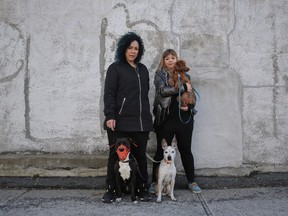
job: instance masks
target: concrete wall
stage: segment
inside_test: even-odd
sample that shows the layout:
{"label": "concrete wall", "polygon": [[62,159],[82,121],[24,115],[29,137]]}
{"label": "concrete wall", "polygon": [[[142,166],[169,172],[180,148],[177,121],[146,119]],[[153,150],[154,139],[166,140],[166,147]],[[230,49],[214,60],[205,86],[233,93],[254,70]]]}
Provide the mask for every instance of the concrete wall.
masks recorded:
{"label": "concrete wall", "polygon": [[[213,170],[229,174],[229,168],[242,169],[253,167],[248,171],[288,171],[288,110],[288,0],[282,0],[212,0],[167,0],[160,3],[156,1],[114,0],[83,1],[77,0],[6,0],[0,2],[0,150],[2,157],[12,154],[50,153],[61,154],[78,154],[100,155],[107,150],[107,136],[102,129],[103,117],[103,86],[106,69],[113,61],[116,43],[119,36],[129,31],[134,31],[141,35],[145,43],[146,51],[142,62],[147,65],[150,72],[151,89],[150,96],[152,105],[154,93],[153,79],[162,51],[167,48],[174,48],[188,64],[193,82],[201,96],[197,106],[198,112],[196,116],[192,147],[195,159],[195,167],[205,175]],[[151,134],[148,150],[153,154],[155,147],[155,134]],[[178,169],[181,170],[181,163],[178,156]]]}

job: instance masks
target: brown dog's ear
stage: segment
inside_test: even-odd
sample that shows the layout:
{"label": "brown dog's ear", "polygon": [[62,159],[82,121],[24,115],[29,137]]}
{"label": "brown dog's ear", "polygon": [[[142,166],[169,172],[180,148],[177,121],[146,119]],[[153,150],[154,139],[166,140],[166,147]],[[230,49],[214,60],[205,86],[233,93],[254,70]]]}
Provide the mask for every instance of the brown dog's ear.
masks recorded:
{"label": "brown dog's ear", "polygon": [[163,138],[161,142],[162,148],[163,149],[164,149],[168,146],[167,142],[165,138]]}

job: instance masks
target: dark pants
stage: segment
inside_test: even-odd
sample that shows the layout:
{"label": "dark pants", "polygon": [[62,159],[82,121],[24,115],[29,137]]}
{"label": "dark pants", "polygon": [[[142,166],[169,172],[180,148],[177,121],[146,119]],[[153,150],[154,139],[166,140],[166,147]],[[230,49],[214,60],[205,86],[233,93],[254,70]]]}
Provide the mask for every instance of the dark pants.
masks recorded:
{"label": "dark pants", "polygon": [[109,143],[110,149],[107,167],[107,176],[106,181],[107,187],[109,184],[113,188],[115,188],[116,184],[115,172],[114,171],[114,166],[117,160],[117,154],[113,146],[115,139],[118,138],[130,137],[135,143],[137,146],[136,148],[133,144],[131,147],[131,153],[135,158],[137,161],[139,168],[140,173],[137,178],[138,179],[140,184],[147,184],[148,176],[147,166],[146,153],[147,142],[149,134],[149,132],[123,132],[115,131],[115,132],[107,130],[108,139]]}
{"label": "dark pants", "polygon": [[[183,166],[187,177],[188,183],[194,182],[194,159],[191,151],[192,135],[194,123],[193,117],[187,124],[180,122],[178,115],[174,115],[172,119],[167,120],[163,125],[155,129],[157,141],[157,149],[153,160],[159,161],[163,159],[163,150],[161,144],[162,139],[165,138],[170,146],[172,140],[175,134],[177,142],[177,147],[180,153]],[[152,182],[156,182],[156,170],[160,163],[153,163]]]}

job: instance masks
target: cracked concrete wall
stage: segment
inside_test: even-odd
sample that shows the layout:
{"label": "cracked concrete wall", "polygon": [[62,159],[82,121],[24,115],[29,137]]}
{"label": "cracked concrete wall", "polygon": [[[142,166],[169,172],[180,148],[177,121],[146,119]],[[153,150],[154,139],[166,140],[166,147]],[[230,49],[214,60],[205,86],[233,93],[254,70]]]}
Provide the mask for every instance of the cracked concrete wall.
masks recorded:
{"label": "cracked concrete wall", "polygon": [[[287,106],[288,80],[288,0],[273,1],[269,0],[247,1],[234,0],[199,1],[166,0],[159,3],[146,0],[139,1],[131,0],[82,1],[72,0],[53,1],[19,0],[6,0],[0,2],[0,150],[2,154],[9,152],[38,152],[99,154],[107,149],[107,137],[102,128],[103,118],[103,84],[107,67],[112,63],[117,39],[129,30],[141,34],[147,51],[142,62],[149,68],[151,85],[150,98],[152,103],[154,94],[153,79],[162,51],[167,48],[174,48],[188,64],[193,83],[200,93],[201,97],[197,105],[198,112],[196,116],[192,147],[195,159],[196,168],[242,167],[248,164],[280,166],[286,166],[288,162],[287,134],[288,124]],[[153,152],[155,148],[155,135],[151,134],[148,150]]]}

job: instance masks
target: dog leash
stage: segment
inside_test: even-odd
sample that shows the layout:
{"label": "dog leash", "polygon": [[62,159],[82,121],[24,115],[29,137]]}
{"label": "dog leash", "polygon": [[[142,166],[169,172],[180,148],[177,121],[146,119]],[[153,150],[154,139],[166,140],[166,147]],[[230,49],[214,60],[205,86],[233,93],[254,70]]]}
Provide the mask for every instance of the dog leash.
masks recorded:
{"label": "dog leash", "polygon": [[149,158],[152,162],[157,163],[161,163],[161,161],[157,161],[153,159],[153,158],[149,156],[150,155],[146,153],[147,158]]}
{"label": "dog leash", "polygon": [[143,176],[140,171],[138,163],[135,157],[133,156],[135,155],[130,154],[133,158],[134,159],[136,164],[137,164],[137,170],[140,177],[143,181],[147,181],[147,179],[143,177]]}

